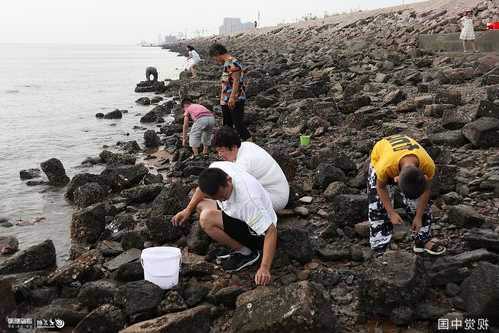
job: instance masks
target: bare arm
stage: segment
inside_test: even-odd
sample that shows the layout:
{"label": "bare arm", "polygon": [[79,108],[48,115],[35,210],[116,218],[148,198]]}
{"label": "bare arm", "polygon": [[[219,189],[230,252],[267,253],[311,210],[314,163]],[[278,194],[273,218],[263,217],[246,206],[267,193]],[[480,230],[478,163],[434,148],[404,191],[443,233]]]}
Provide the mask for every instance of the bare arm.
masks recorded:
{"label": "bare arm", "polygon": [[258,285],[266,285],[270,283],[271,279],[270,269],[272,264],[273,259],[275,254],[277,242],[277,230],[274,224],[270,224],[272,225],[266,230],[263,249],[263,254],[262,261],[260,267],[255,276],[255,283]]}
{"label": "bare arm", "polygon": [[186,208],[178,213],[172,218],[172,222],[174,225],[178,225],[183,223],[188,220],[188,219],[201,201],[205,198],[204,195],[199,188],[196,188],[194,194]]}
{"label": "bare arm", "polygon": [[186,136],[187,138],[187,133],[189,125],[189,119],[188,115],[184,115],[183,129],[182,136],[183,144],[185,144]]}
{"label": "bare arm", "polygon": [[377,179],[376,187],[378,195],[387,213],[391,223],[394,224],[402,224],[403,222],[402,218],[400,216],[395,210],[392,205],[388,190],[386,184],[378,180]]}
{"label": "bare arm", "polygon": [[231,94],[230,98],[232,99],[236,99],[238,96],[239,89],[240,85],[240,81],[241,73],[240,71],[236,72],[235,72],[231,75],[233,75],[233,85]]}

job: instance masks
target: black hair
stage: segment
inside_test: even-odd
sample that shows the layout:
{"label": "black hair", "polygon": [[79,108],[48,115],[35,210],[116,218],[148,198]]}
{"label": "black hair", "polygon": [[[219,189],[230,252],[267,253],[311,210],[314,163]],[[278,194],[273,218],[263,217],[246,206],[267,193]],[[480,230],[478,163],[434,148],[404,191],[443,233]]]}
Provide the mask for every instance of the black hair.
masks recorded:
{"label": "black hair", "polygon": [[182,99],[181,103],[181,107],[183,108],[185,104],[192,104],[193,102],[190,98],[186,97]]}
{"label": "black hair", "polygon": [[231,148],[235,146],[239,148],[241,147],[241,141],[240,137],[238,133],[234,128],[228,126],[224,126],[215,133],[213,141],[213,145],[215,148],[220,147],[224,147]]}
{"label": "black hair", "polygon": [[228,52],[226,48],[222,44],[216,43],[210,46],[209,52],[209,56],[212,57],[227,54]]}
{"label": "black hair", "polygon": [[226,186],[228,178],[228,175],[222,170],[218,168],[208,168],[203,170],[199,176],[198,181],[198,185],[201,191],[205,194],[212,196],[216,194],[220,188]]}
{"label": "black hair", "polygon": [[399,178],[399,185],[402,191],[406,198],[413,200],[419,198],[427,188],[427,182],[425,177],[423,171],[418,168],[414,166],[409,166],[403,168],[400,173]]}
{"label": "black hair", "polygon": [[187,45],[187,49],[190,51],[196,50],[195,49],[193,46],[189,45]]}

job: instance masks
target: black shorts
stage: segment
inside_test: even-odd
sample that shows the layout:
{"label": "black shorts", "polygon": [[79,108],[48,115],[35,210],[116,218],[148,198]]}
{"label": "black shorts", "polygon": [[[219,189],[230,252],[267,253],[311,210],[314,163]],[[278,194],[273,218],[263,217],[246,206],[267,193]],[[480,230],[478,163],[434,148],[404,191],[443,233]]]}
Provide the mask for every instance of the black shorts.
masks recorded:
{"label": "black shorts", "polygon": [[[257,235],[245,222],[235,218],[231,217],[222,211],[223,228],[226,234],[243,245],[253,250],[262,250],[263,248],[265,236],[263,235]],[[217,208],[220,209],[217,204]]]}

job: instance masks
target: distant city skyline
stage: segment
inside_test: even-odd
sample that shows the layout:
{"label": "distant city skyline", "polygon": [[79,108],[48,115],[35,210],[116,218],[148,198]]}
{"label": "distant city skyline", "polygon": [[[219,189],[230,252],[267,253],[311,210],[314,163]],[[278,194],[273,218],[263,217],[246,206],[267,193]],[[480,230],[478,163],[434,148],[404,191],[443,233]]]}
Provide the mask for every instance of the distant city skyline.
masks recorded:
{"label": "distant city skyline", "polygon": [[159,0],[150,0],[143,2],[128,0],[108,0],[104,1],[92,0],[19,0],[17,1],[2,1],[0,5],[0,43],[33,43],[62,43],[133,44],[142,41],[156,42],[159,34],[192,37],[202,35],[218,34],[225,17],[240,18],[242,22],[253,22],[259,19],[259,26],[267,26],[295,22],[307,15],[321,17],[325,14],[332,14],[354,10],[366,10],[421,1],[422,0],[337,0],[333,2],[329,0],[313,0],[301,2],[255,0],[235,3],[229,6],[224,2],[217,2],[197,0],[185,0],[175,5]]}

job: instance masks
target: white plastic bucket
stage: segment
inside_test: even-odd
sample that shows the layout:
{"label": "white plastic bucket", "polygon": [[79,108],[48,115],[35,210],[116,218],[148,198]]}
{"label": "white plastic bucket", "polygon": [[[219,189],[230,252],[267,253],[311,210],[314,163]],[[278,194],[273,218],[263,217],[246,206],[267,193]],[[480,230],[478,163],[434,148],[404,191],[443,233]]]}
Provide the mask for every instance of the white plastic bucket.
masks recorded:
{"label": "white plastic bucket", "polygon": [[175,287],[178,283],[180,266],[181,264],[181,252],[179,248],[173,247],[151,247],[143,250],[141,254],[141,261],[144,272],[144,279],[153,283],[164,289],[169,289]]}

